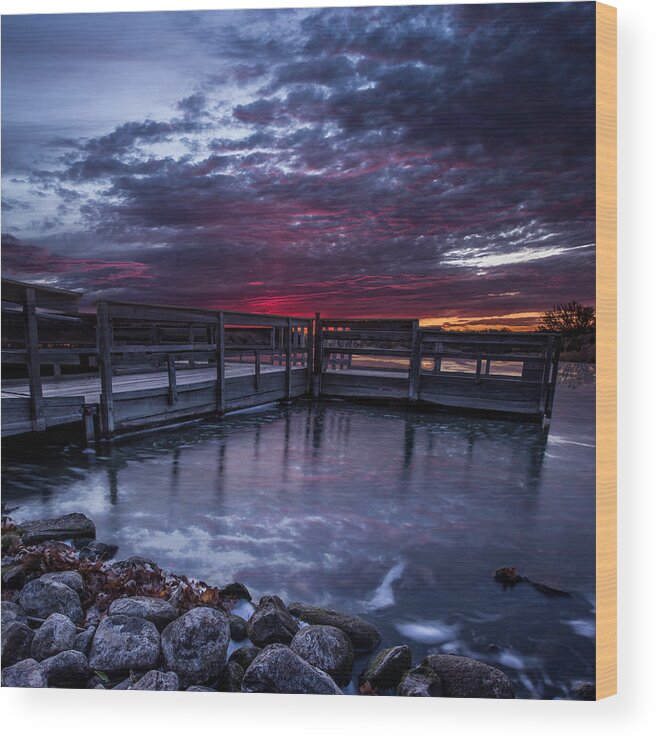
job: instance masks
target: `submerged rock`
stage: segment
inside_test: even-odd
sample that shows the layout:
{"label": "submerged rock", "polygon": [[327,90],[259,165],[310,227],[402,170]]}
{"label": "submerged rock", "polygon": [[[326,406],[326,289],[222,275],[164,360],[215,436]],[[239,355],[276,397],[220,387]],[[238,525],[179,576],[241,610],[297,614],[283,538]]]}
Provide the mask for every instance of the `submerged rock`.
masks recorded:
{"label": "submerged rock", "polygon": [[312,666],[304,660],[287,646],[280,644],[274,644],[264,648],[247,669],[242,680],[242,691],[252,693],[317,694],[342,694],[341,690],[330,676],[321,670]]}
{"label": "submerged rock", "polygon": [[332,677],[339,686],[343,687],[350,682],[353,666],[354,654],[353,647],[348,637],[339,628],[323,625],[310,625],[300,629],[294,637],[290,645],[291,649],[311,665],[323,671]]}
{"label": "submerged rock", "polygon": [[375,690],[396,688],[405,672],[410,669],[412,661],[411,651],[408,646],[403,645],[388,648],[381,651],[371,659],[360,675],[358,684]]}
{"label": "submerged rock", "polygon": [[89,679],[90,673],[89,664],[86,656],[78,651],[72,650],[67,650],[44,660],[41,664],[45,671],[48,677],[48,685],[58,687],[84,687]]}
{"label": "submerged rock", "polygon": [[245,670],[247,669],[254,659],[258,656],[262,649],[252,645],[246,645],[248,646],[243,646],[235,650],[229,657],[228,662],[236,662]]}
{"label": "submerged rock", "polygon": [[36,631],[31,646],[31,654],[34,659],[40,662],[63,651],[73,649],[76,636],[76,629],[74,623],[64,615],[55,613],[50,615]]}
{"label": "submerged rock", "polygon": [[94,523],[82,513],[72,513],[56,518],[23,522],[17,525],[17,529],[23,541],[27,545],[35,544],[49,540],[60,540],[90,538],[95,539],[96,531]]}
{"label": "submerged rock", "polygon": [[40,579],[45,581],[62,583],[77,592],[79,596],[84,596],[85,592],[85,586],[84,581],[80,573],[76,571],[71,570],[67,571],[49,572],[40,577]]}
{"label": "submerged rock", "polygon": [[241,684],[245,672],[241,665],[234,661],[229,661],[226,665],[220,678],[217,684],[218,691],[236,693],[241,691]]}
{"label": "submerged rock", "polygon": [[2,669],[1,682],[3,687],[30,688],[45,688],[48,684],[46,670],[38,662],[31,658],[27,659]]}
{"label": "submerged rock", "polygon": [[3,667],[9,666],[23,661],[31,657],[31,648],[35,633],[28,625],[22,622],[12,622],[7,626],[2,628],[1,643],[1,662]]}
{"label": "submerged rock", "polygon": [[173,672],[164,672],[160,670],[151,670],[130,687],[129,690],[156,691],[177,691],[179,688],[179,681],[177,675]]}
{"label": "submerged rock", "polygon": [[524,577],[519,574],[516,567],[501,567],[496,570],[494,577],[498,582],[508,585],[513,585],[524,580]]}
{"label": "submerged rock", "polygon": [[247,625],[248,636],[255,645],[261,647],[276,643],[289,644],[299,629],[297,624],[279,597],[275,596],[265,596],[260,601],[258,607],[248,620]]}
{"label": "submerged rock", "polygon": [[165,668],[177,674],[182,688],[195,684],[212,683],[218,679],[226,663],[227,648],[230,640],[230,633],[228,619],[224,612],[208,607],[196,607],[169,624],[162,633],[162,654]]}
{"label": "submerged rock", "polygon": [[440,678],[445,696],[463,698],[489,698],[510,699],[514,698],[514,692],[512,684],[507,675],[498,669],[476,660],[462,656],[448,655],[429,655],[422,661],[422,665],[431,668]]}
{"label": "submerged rock", "polygon": [[105,618],[100,624],[93,637],[89,659],[89,663],[92,669],[110,673],[126,673],[131,670],[136,671],[153,669],[158,665],[160,658],[160,636],[155,626],[150,622],[141,618],[122,615],[113,615]]}
{"label": "submerged rock", "polygon": [[417,697],[436,697],[443,696],[443,691],[441,679],[437,673],[427,666],[420,666],[406,672],[402,678],[397,690],[398,696]]}
{"label": "submerged rock", "polygon": [[363,619],[321,607],[311,606],[298,603],[289,604],[289,610],[292,615],[305,622],[315,625],[325,625],[339,628],[348,636],[356,651],[370,651],[378,645],[381,639],[380,633],[374,625]]}
{"label": "submerged rock", "polygon": [[110,605],[108,613],[111,615],[119,615],[139,617],[151,622],[161,631],[164,627],[177,618],[178,614],[177,610],[169,603],[165,599],[140,596],[132,596],[117,599]]}
{"label": "submerged rock", "polygon": [[233,614],[229,614],[228,617],[229,622],[231,639],[236,642],[241,642],[247,638],[247,623],[242,617]]}
{"label": "submerged rock", "polygon": [[580,682],[573,687],[572,696],[575,700],[584,701],[596,701],[596,685],[591,682]]}
{"label": "submerged rock", "polygon": [[21,591],[18,597],[18,601],[28,615],[43,619],[47,619],[52,613],[59,613],[65,615],[75,623],[81,622],[83,614],[79,596],[77,592],[63,583],[41,578],[28,582]]}

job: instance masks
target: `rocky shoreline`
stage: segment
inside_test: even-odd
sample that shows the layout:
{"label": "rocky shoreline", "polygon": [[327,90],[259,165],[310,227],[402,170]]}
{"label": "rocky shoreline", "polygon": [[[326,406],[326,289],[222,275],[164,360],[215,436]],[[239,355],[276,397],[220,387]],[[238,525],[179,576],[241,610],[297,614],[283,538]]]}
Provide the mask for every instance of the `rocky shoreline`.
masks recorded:
{"label": "rocky shoreline", "polygon": [[[2,685],[8,687],[50,687],[125,690],[253,692],[301,694],[340,694],[354,681],[360,695],[377,695],[514,698],[513,683],[505,673],[480,661],[457,655],[427,655],[417,665],[406,644],[381,649],[379,629],[364,619],[318,606],[284,602],[275,595],[264,596],[255,604],[246,586],[236,582],[219,587],[162,570],[154,562],[137,557],[113,561],[117,547],[97,542],[94,523],[83,514],[75,513],[54,519],[20,523],[2,517]],[[365,653],[372,656],[358,676],[353,676],[354,658]],[[589,698],[595,687],[582,686],[579,698]]]}

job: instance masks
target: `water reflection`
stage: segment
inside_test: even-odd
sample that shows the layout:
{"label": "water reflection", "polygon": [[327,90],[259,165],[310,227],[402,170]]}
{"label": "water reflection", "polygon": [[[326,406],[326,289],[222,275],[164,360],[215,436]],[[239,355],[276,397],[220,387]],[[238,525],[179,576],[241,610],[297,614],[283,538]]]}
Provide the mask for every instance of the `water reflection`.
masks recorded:
{"label": "water reflection", "polygon": [[[97,522],[99,539],[119,544],[119,557],[142,554],[175,571],[191,574],[216,584],[239,578],[258,594],[274,591],[284,598],[320,603],[366,615],[382,629],[387,644],[409,643],[417,660],[433,650],[460,652],[495,663],[509,672],[522,696],[567,696],[572,682],[594,677],[594,373],[579,370],[568,373],[559,387],[551,425],[345,403],[297,403],[133,439],[95,451],[53,439],[36,450],[9,442],[3,460],[4,499],[22,519],[82,510]],[[573,593],[573,599],[553,600],[527,586],[504,591],[490,576],[500,565],[513,565],[539,579],[560,583]]]}

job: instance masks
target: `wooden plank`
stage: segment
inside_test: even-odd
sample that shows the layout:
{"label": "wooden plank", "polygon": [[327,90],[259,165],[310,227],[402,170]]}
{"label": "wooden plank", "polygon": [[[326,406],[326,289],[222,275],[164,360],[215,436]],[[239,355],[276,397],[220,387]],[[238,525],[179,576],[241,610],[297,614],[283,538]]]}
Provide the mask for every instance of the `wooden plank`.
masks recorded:
{"label": "wooden plank", "polygon": [[176,405],[178,396],[177,389],[176,370],[174,358],[169,354],[167,357],[168,385],[168,399],[169,405],[173,406]]}
{"label": "wooden plank", "polygon": [[40,285],[36,285],[6,278],[2,278],[2,300],[18,304],[25,305],[27,298],[27,291],[32,291],[33,304],[36,308],[73,313],[77,312],[82,293],[75,291],[71,291]]}
{"label": "wooden plank", "polygon": [[471,373],[468,377],[452,374],[448,375],[439,375],[425,374],[422,378],[422,383],[420,391],[420,398],[427,394],[454,395],[463,397],[468,396],[473,399],[480,398],[526,401],[534,401],[539,408],[541,384],[524,382],[517,378],[506,378],[498,376],[481,376],[477,382],[475,375]]}
{"label": "wooden plank", "polygon": [[452,409],[487,411],[503,413],[523,414],[534,416],[540,416],[539,403],[527,401],[500,399],[474,398],[467,395],[463,396],[435,394],[422,391],[420,398],[421,401]]}
{"label": "wooden plank", "polygon": [[324,340],[333,341],[369,341],[373,342],[384,341],[406,342],[409,346],[412,340],[412,330],[406,331],[385,331],[359,330],[339,331],[323,328],[322,332]]}
{"label": "wooden plank", "polygon": [[404,331],[411,332],[414,319],[337,319],[325,318],[321,321],[324,327],[356,327],[363,330],[384,331]]}
{"label": "wooden plank", "polygon": [[216,352],[216,344],[170,344],[162,343],[158,344],[128,345],[124,345],[113,343],[111,349],[111,354],[125,354],[180,353],[209,352]]}
{"label": "wooden plank", "polygon": [[134,304],[111,301],[107,302],[110,319],[126,319],[153,322],[167,322],[187,324],[191,322],[199,324],[211,324],[216,321],[217,313],[213,311],[207,311],[184,308],[180,307],[160,306],[145,304]]}
{"label": "wooden plank", "polygon": [[111,329],[108,304],[102,301],[97,303],[97,322],[98,356],[101,386],[100,403],[101,433],[104,439],[111,439],[114,431],[114,416],[111,357]]}
{"label": "wooden plank", "polygon": [[36,311],[36,301],[34,287],[25,287],[25,302],[24,306],[25,336],[30,394],[30,412],[33,431],[43,431],[45,427],[45,419],[43,397],[43,392],[40,375],[40,368],[38,356],[38,333]]}
{"label": "wooden plank", "polygon": [[217,395],[217,411],[222,415],[225,411],[226,387],[225,362],[225,318],[223,312],[220,312],[218,317],[217,334],[216,332],[217,342],[216,359],[217,381],[216,387]]}

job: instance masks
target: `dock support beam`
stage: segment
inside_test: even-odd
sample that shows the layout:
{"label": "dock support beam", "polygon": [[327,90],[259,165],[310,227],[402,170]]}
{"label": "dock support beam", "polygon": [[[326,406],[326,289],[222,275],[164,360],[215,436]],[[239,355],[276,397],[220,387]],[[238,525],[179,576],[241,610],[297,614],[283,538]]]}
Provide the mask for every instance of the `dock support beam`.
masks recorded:
{"label": "dock support beam", "polygon": [[422,342],[421,333],[418,320],[414,320],[412,327],[412,337],[411,352],[409,370],[409,382],[408,397],[411,402],[416,402],[419,398],[419,389],[421,365]]}
{"label": "dock support beam", "polygon": [[38,338],[35,291],[31,286],[26,289],[25,302],[23,307],[25,323],[26,352],[29,377],[31,425],[33,431],[42,431],[46,428],[43,392],[40,373]]}
{"label": "dock support beam", "polygon": [[226,409],[226,390],[225,367],[225,325],[224,314],[221,310],[219,313],[216,335],[216,353],[217,375],[217,410],[219,414],[224,414]]}
{"label": "dock support beam", "polygon": [[285,346],[285,396],[286,400],[290,400],[292,395],[292,369],[291,365],[292,349],[292,318],[287,318],[287,328]]}
{"label": "dock support beam", "polygon": [[321,380],[323,360],[322,328],[321,319],[321,315],[318,311],[315,315],[314,328],[314,347],[313,358],[314,366],[312,369],[313,378],[312,383],[313,387],[313,391],[312,395],[317,399],[321,393]]}
{"label": "dock support beam", "polygon": [[177,383],[175,361],[174,356],[168,353],[167,358],[168,384],[168,395],[169,393],[168,401],[170,406],[176,405],[177,401]]}
{"label": "dock support beam", "polygon": [[108,306],[105,301],[100,301],[97,306],[98,357],[101,385],[101,433],[103,438],[108,440],[112,438],[114,430],[113,395],[112,381],[111,340],[111,329]]}

